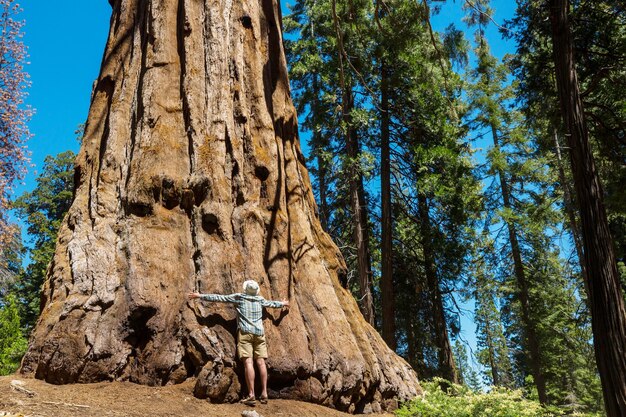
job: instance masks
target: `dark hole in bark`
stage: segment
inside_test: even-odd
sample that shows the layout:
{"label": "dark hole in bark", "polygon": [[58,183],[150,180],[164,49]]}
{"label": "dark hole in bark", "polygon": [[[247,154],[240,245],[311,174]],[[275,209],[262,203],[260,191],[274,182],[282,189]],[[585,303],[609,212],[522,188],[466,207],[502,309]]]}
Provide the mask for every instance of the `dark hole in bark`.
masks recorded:
{"label": "dark hole in bark", "polygon": [[192,209],[194,202],[194,194],[192,190],[187,188],[186,188],[182,190],[181,202],[180,205],[182,209],[188,212]]}
{"label": "dark hole in bark", "polygon": [[131,346],[140,351],[144,349],[155,334],[155,331],[148,326],[148,322],[157,312],[156,308],[149,306],[142,306],[136,308],[130,315],[128,319],[128,327],[130,331],[129,335],[125,339]]}
{"label": "dark hole in bark", "polygon": [[185,355],[183,358],[183,364],[187,374],[187,378],[193,377],[196,373],[196,367],[191,359],[190,359],[189,355]]}
{"label": "dark hole in bark", "polygon": [[198,206],[207,198],[210,186],[208,178],[203,178],[198,181],[192,186],[195,201],[195,205]]}
{"label": "dark hole in bark", "polygon": [[270,173],[267,167],[263,166],[259,166],[255,167],[255,175],[258,179],[262,181],[266,181],[269,176]]}
{"label": "dark hole in bark", "polygon": [[246,116],[242,114],[237,114],[235,117],[235,121],[239,124],[245,124],[247,121],[248,120]]}
{"label": "dark hole in bark", "polygon": [[161,193],[163,206],[170,210],[179,205],[180,199],[180,193],[176,184],[174,180],[165,176],[162,181]]}
{"label": "dark hole in bark", "polygon": [[246,15],[241,17],[241,21],[243,26],[247,29],[251,29],[252,27],[252,20],[250,16],[249,16]]}
{"label": "dark hole in bark", "polygon": [[238,192],[237,194],[236,201],[237,206],[240,206],[244,204],[245,203],[245,199],[243,194],[242,192]]}
{"label": "dark hole in bark", "polygon": [[77,190],[82,181],[82,170],[80,166],[76,165],[74,169],[73,186],[73,199],[75,198]]}
{"label": "dark hole in bark", "polygon": [[289,397],[289,393],[293,390],[294,381],[296,380],[296,376],[291,372],[272,372],[271,377],[268,382],[268,389],[272,395],[272,396],[277,397],[285,396]]}
{"label": "dark hole in bark", "polygon": [[193,255],[192,258],[194,263],[194,267],[196,274],[200,271],[201,267],[201,259],[202,253],[200,250],[196,250]]}
{"label": "dark hole in bark", "polygon": [[202,227],[206,232],[210,234],[216,234],[219,230],[219,221],[216,215],[211,213],[205,213],[202,217]]}
{"label": "dark hole in bark", "polygon": [[125,206],[125,210],[127,215],[134,215],[138,217],[145,217],[153,214],[153,205],[145,202],[131,202],[133,201],[127,203]]}
{"label": "dark hole in bark", "polygon": [[345,269],[340,269],[337,271],[338,277],[338,278],[342,287],[347,289],[348,287],[347,274],[347,270]]}

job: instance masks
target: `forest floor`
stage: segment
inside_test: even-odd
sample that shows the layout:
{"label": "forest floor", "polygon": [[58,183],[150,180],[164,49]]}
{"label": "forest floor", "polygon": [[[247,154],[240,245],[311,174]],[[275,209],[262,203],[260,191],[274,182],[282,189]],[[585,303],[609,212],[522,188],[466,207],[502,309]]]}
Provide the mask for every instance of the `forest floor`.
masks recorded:
{"label": "forest floor", "polygon": [[[195,398],[192,394],[194,381],[189,381],[179,385],[160,387],[149,387],[126,382],[108,382],[88,384],[53,385],[42,381],[17,375],[0,377],[0,416],[49,417],[67,417],[71,416],[92,417],[139,417],[174,416],[241,417],[243,410],[254,410],[264,417],[347,417],[348,414],[310,403],[287,400],[271,400],[265,405],[258,403],[256,407],[249,407],[239,404],[212,404],[205,400]],[[393,417],[386,413],[385,417]]]}

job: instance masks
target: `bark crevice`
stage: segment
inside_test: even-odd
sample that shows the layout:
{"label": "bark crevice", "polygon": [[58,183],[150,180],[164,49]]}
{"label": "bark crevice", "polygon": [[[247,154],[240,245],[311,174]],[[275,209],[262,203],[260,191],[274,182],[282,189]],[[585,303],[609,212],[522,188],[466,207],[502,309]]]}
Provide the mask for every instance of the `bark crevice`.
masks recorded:
{"label": "bark crevice", "polygon": [[361,315],[353,297],[339,285],[345,274],[345,262],[317,218],[310,182],[298,144],[297,117],[290,96],[277,4],[271,0],[247,3],[186,0],[120,0],[113,9],[112,27],[99,80],[95,87],[85,135],[77,161],[75,200],[64,224],[43,291],[43,310],[21,370],[54,383],[124,380],[149,385],[177,384],[192,376],[196,377],[195,395],[213,401],[237,401],[242,395],[243,370],[236,356],[236,314],[232,306],[187,301],[186,292],[236,293],[245,279],[257,279],[264,297],[292,301],[289,314],[269,311],[263,319],[269,345],[269,384],[277,396],[315,402],[350,412],[394,408],[391,399],[408,400],[419,393],[417,378],[406,362],[394,354]]}

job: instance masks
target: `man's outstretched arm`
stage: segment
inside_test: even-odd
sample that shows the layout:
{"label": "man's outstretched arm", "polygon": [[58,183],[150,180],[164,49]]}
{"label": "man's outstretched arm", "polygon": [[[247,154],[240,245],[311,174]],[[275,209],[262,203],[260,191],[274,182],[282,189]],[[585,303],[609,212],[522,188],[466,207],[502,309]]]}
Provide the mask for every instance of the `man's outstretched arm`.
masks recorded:
{"label": "man's outstretched arm", "polygon": [[239,298],[238,294],[225,295],[215,294],[188,293],[188,297],[190,300],[197,299],[201,299],[205,301],[215,302],[234,303],[239,303]]}
{"label": "man's outstretched arm", "polygon": [[276,301],[267,300],[263,299],[261,302],[261,306],[268,308],[289,308],[289,302],[288,300]]}

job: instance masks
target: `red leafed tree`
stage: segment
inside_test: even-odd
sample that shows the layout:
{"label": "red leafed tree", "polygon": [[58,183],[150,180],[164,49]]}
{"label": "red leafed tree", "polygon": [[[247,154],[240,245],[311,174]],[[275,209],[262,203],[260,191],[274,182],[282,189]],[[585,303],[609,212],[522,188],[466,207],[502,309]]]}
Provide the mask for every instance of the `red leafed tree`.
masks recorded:
{"label": "red leafed tree", "polygon": [[22,28],[25,22],[15,19],[21,10],[18,3],[13,0],[0,0],[0,24],[1,28],[0,39],[0,247],[4,247],[8,240],[13,236],[14,232],[6,217],[11,188],[14,183],[23,177],[28,159],[25,142],[30,136],[27,123],[31,115],[31,110],[23,105],[28,83],[28,75],[24,70],[25,60],[27,56],[26,48],[22,40]]}

